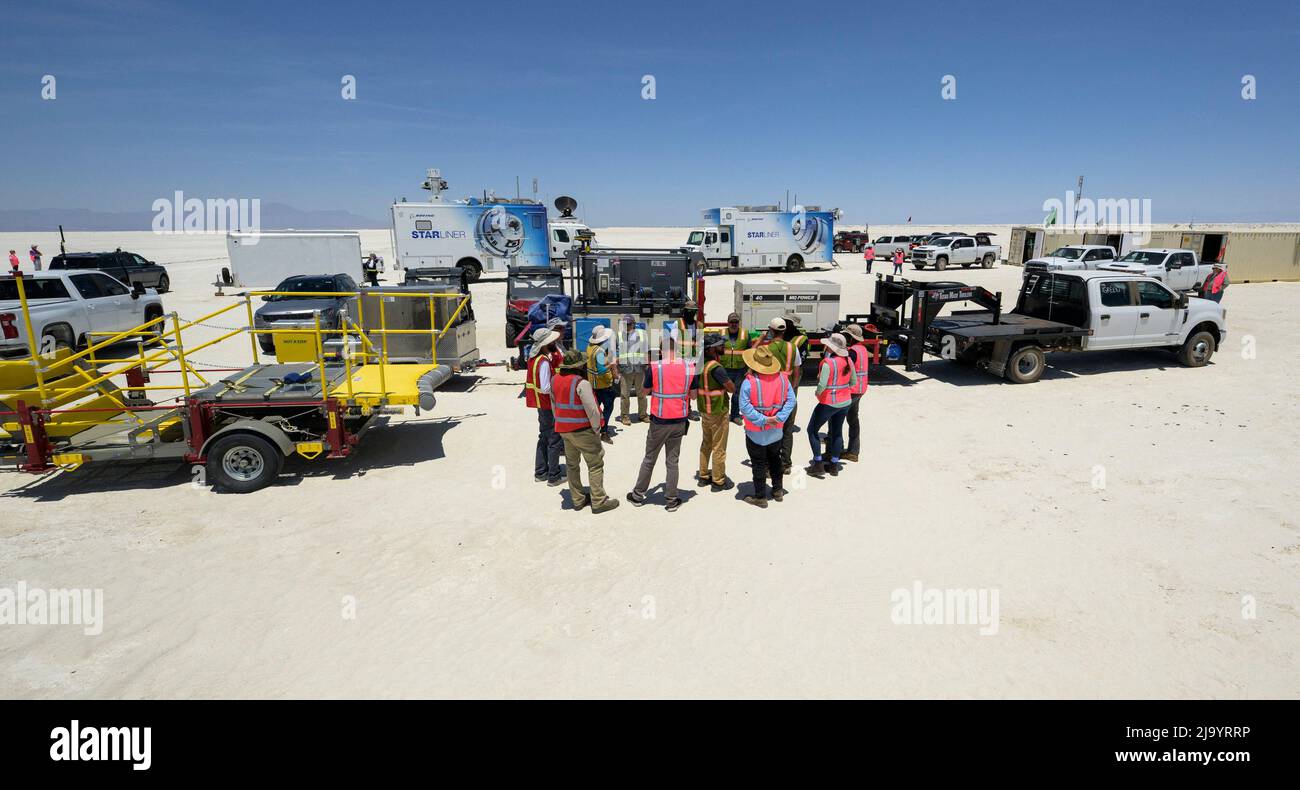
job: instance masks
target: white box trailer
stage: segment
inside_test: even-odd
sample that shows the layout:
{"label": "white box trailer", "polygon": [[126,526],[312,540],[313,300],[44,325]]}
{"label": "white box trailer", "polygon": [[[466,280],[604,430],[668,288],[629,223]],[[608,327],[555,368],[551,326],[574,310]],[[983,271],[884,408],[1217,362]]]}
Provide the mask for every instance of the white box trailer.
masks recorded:
{"label": "white box trailer", "polygon": [[[827,335],[841,318],[841,287],[839,283],[824,279],[804,280],[788,280],[775,278],[760,280],[737,280],[734,285],[734,311],[740,315],[744,329],[762,332],[773,318],[794,315],[799,318],[799,325],[812,340],[818,340]],[[804,353],[808,360],[819,359],[821,354],[820,343],[809,343]]]}
{"label": "white box trailer", "polygon": [[684,248],[689,251],[702,253],[707,271],[732,271],[765,269],[798,271],[810,264],[833,263],[834,224],[841,214],[838,209],[822,211],[818,206],[796,206],[785,212],[777,206],[746,206],[711,208],[703,211],[704,227],[692,229]]}
{"label": "white box trailer", "polygon": [[289,277],[299,275],[330,275],[344,272],[359,282],[364,279],[360,233],[341,231],[265,231],[261,232],[231,232],[227,233],[228,270],[222,272],[222,285],[236,287],[273,287]]}

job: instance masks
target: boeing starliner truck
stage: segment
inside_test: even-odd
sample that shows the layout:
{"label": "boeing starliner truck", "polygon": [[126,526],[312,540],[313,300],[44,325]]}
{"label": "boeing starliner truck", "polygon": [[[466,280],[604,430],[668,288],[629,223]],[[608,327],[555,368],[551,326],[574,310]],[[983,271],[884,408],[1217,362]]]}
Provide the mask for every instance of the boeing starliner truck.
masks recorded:
{"label": "boeing starliner truck", "polygon": [[816,206],[795,205],[787,212],[776,206],[741,206],[712,208],[703,210],[704,227],[693,228],[683,249],[690,252],[701,252],[707,271],[733,271],[767,269],[802,270],[808,264],[832,263],[834,223],[840,216],[840,209],[822,210]]}

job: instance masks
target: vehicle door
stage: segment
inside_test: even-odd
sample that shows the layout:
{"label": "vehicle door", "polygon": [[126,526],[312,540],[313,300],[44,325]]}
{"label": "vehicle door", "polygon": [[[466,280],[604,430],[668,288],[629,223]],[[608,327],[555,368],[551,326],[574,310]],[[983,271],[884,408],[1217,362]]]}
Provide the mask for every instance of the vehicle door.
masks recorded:
{"label": "vehicle door", "polygon": [[[134,264],[133,280],[138,281],[149,288],[159,288],[161,281],[162,268],[136,254],[127,254]],[[128,287],[131,282],[127,282]]]}
{"label": "vehicle door", "polygon": [[130,283],[131,274],[136,268],[130,256],[124,253],[111,253],[101,257],[98,262],[98,269],[113,278],[125,283]]}
{"label": "vehicle door", "polygon": [[720,252],[720,257],[731,257],[735,256],[733,239],[734,235],[734,226],[721,226],[719,229],[719,239],[718,244]]}
{"label": "vehicle door", "polygon": [[887,259],[892,255],[893,247],[893,236],[883,236],[875,240],[874,247],[874,253],[877,258],[883,257]]}
{"label": "vehicle door", "polygon": [[1195,264],[1195,255],[1189,252],[1182,252],[1171,255],[1168,264],[1167,276],[1164,281],[1169,287],[1177,291],[1183,291],[1192,289],[1198,284],[1196,280],[1198,270]]}
{"label": "vehicle door", "polygon": [[1137,304],[1132,280],[1124,279],[1096,281],[1095,301],[1090,313],[1092,335],[1087,338],[1087,349],[1100,350],[1131,347],[1137,329],[1140,309]]}
{"label": "vehicle door", "polygon": [[704,237],[703,248],[705,257],[711,259],[730,258],[729,253],[724,255],[720,241],[720,231],[716,228],[710,228],[705,230]]}
{"label": "vehicle door", "polygon": [[88,330],[92,332],[111,331],[115,324],[112,314],[116,306],[116,301],[112,294],[103,291],[103,281],[112,279],[98,272],[83,272],[69,276],[69,279],[81,298],[80,305],[84,308]]}
{"label": "vehicle door", "polygon": [[1181,311],[1175,307],[1180,299],[1175,292],[1155,282],[1139,281],[1136,284],[1138,307],[1138,321],[1133,343],[1135,347],[1171,345],[1177,341]]}
{"label": "vehicle door", "polygon": [[953,262],[965,265],[972,263],[976,260],[976,247],[974,238],[964,237],[956,239],[953,248]]}
{"label": "vehicle door", "polygon": [[553,258],[557,258],[564,257],[565,253],[572,247],[571,239],[567,229],[563,228],[552,228],[551,254]]}
{"label": "vehicle door", "polygon": [[1095,270],[1101,265],[1113,261],[1113,256],[1108,249],[1093,249],[1087,251],[1082,258],[1083,268],[1087,270]]}

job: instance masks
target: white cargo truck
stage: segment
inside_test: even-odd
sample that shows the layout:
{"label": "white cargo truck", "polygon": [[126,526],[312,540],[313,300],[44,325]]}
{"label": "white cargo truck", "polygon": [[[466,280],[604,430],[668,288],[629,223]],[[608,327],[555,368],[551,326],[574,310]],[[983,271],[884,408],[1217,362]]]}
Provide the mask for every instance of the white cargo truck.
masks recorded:
{"label": "white cargo truck", "polygon": [[360,236],[357,232],[333,231],[266,231],[262,232],[228,232],[226,241],[230,266],[222,269],[220,285],[243,288],[259,286],[272,287],[292,276],[346,274],[359,281],[364,278]]}
{"label": "white cargo truck", "polygon": [[783,211],[777,206],[742,206],[705,209],[703,213],[704,226],[692,230],[683,249],[689,252],[701,252],[706,271],[778,270],[799,271],[809,264],[833,263],[834,222],[840,217],[840,209],[822,210],[816,206],[795,205],[790,211]]}
{"label": "white cargo truck", "polygon": [[793,315],[798,318],[798,325],[810,339],[804,349],[805,363],[819,359],[822,353],[820,342],[840,320],[841,300],[841,287],[839,283],[824,279],[806,280],[788,280],[775,278],[760,280],[737,280],[734,285],[734,309],[741,317],[741,324],[746,330],[760,332],[766,329],[773,318]]}

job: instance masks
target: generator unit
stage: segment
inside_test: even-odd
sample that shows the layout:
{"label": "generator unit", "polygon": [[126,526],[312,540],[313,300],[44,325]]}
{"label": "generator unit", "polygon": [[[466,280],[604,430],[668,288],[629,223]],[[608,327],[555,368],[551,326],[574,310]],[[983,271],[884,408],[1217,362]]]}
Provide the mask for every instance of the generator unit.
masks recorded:
{"label": "generator unit", "polygon": [[361,327],[373,347],[381,348],[386,341],[389,360],[396,362],[412,362],[429,361],[434,354],[427,334],[388,334],[386,338],[379,332],[381,309],[384,323],[389,330],[417,330],[442,329],[455,314],[455,323],[436,341],[437,362],[450,366],[457,373],[474,370],[481,358],[476,339],[476,323],[470,302],[457,315],[458,300],[445,298],[414,298],[396,294],[466,294],[468,290],[465,280],[468,274],[459,267],[406,270],[404,285],[365,288],[361,295]]}
{"label": "generator unit", "polygon": [[682,317],[694,322],[696,310],[694,275],[701,262],[700,255],[679,250],[594,248],[570,250],[567,255],[570,278],[574,285],[574,314],[599,315],[633,314],[646,318],[657,316]]}

